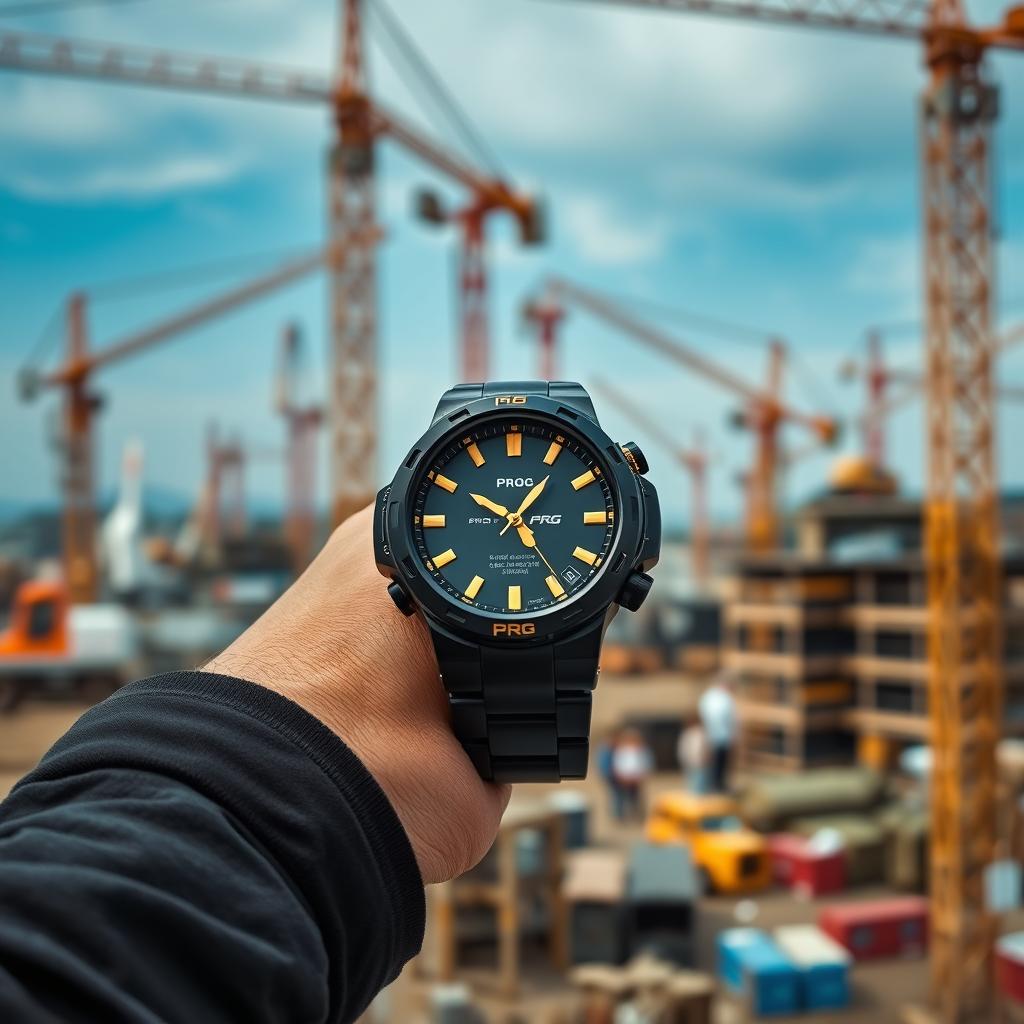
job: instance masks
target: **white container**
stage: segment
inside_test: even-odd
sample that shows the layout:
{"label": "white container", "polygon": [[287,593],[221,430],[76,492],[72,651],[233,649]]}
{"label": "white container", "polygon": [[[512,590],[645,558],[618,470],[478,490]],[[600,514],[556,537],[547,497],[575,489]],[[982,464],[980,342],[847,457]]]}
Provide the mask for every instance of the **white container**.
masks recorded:
{"label": "white container", "polygon": [[798,967],[807,967],[832,963],[850,965],[853,959],[848,951],[815,925],[779,926],[774,932],[775,941]]}

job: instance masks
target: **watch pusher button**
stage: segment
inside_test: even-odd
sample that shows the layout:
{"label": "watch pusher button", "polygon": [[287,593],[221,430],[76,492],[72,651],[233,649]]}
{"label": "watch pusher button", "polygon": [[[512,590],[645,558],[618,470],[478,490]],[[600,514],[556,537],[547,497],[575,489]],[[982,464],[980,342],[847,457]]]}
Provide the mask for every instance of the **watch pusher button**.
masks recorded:
{"label": "watch pusher button", "polygon": [[643,603],[653,586],[653,578],[648,574],[641,572],[632,572],[619,594],[619,604],[630,611],[636,611]]}
{"label": "watch pusher button", "polygon": [[387,586],[387,591],[398,609],[406,616],[412,615],[415,610],[414,604],[408,594],[401,585],[396,582],[393,582]]}
{"label": "watch pusher button", "polygon": [[633,472],[639,475],[646,474],[649,468],[648,462],[644,454],[640,448],[635,442],[630,441],[621,444],[620,447],[626,460]]}

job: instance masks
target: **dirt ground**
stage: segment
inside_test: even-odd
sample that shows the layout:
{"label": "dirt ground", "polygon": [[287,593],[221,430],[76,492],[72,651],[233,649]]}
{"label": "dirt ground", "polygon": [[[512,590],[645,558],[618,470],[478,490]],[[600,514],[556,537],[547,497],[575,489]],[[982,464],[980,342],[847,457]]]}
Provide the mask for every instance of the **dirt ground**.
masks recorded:
{"label": "dirt ground", "polygon": [[21,776],[34,766],[49,748],[75,721],[88,708],[88,704],[26,701],[11,715],[0,715],[0,797],[5,796]]}
{"label": "dirt ground", "polygon": [[[858,965],[853,971],[854,1005],[848,1012],[801,1016],[792,1020],[808,1024],[826,1020],[835,1024],[899,1024],[904,1005],[921,1000],[927,989],[927,966],[923,960]],[[459,980],[470,984],[490,1022],[506,1024],[516,1021],[544,1024],[575,1004],[563,978],[544,966],[541,951],[526,951],[523,962],[529,966],[522,996],[511,1002],[498,998],[493,991],[493,973],[484,965],[460,971]],[[597,736],[625,717],[683,716],[696,705],[697,687],[672,674],[630,679],[603,678],[595,701],[594,732]],[[12,715],[0,717],[0,795],[5,794],[85,709],[86,705],[27,703]],[[402,1024],[425,1020],[432,982],[433,949],[429,919],[423,953],[365,1015],[366,1024]],[[570,784],[585,793],[591,802],[591,841],[603,845],[626,846],[641,835],[640,826],[620,826],[611,819],[605,794],[593,770],[588,781]],[[763,927],[815,921],[819,904],[797,899],[779,889],[757,897],[755,925]],[[703,899],[698,917],[699,967],[713,973],[714,937],[722,929],[737,923],[735,900],[722,898]],[[734,1003],[720,999],[716,1011],[716,1024],[729,1024],[743,1019]],[[675,775],[663,774],[652,779],[647,799],[680,784]],[[550,790],[551,786],[522,786],[516,798],[528,800]],[[868,899],[883,894],[878,889],[852,891],[847,898]],[[1024,919],[1017,921],[1016,928],[1024,928]]]}

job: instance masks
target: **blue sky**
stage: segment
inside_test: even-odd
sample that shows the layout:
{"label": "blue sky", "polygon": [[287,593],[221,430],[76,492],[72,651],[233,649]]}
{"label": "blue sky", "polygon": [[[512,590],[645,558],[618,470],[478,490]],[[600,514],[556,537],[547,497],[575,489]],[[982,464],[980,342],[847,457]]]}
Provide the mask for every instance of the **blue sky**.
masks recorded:
{"label": "blue sky", "polygon": [[[794,354],[787,394],[803,408],[851,414],[860,390],[837,382],[837,366],[856,349],[868,324],[917,321],[920,309],[916,103],[924,79],[916,46],[551,0],[390,0],[516,183],[547,195],[553,238],[542,249],[520,250],[509,224],[492,224],[494,375],[529,375],[535,354],[518,327],[516,309],[526,292],[550,270],[601,288],[749,324],[787,337]],[[168,270],[305,246],[324,237],[323,166],[330,133],[327,111],[0,73],[0,470],[0,499],[46,500],[54,494],[56,469],[46,438],[55,396],[27,407],[13,399],[14,375],[67,291]],[[314,369],[325,365],[324,290],[314,279],[103,373],[96,381],[108,401],[101,428],[100,464],[108,486],[127,437],[143,439],[150,483],[194,495],[202,472],[202,436],[210,418],[259,447],[280,446],[283,428],[270,412],[271,378],[280,326],[291,317],[303,323]],[[379,203],[388,238],[381,251],[381,481],[425,424],[438,394],[454,380],[453,234],[421,227],[407,213],[413,189],[434,179],[423,167],[384,144]],[[330,73],[337,34],[334,6],[324,2],[150,0],[0,22],[0,26],[272,61]],[[713,506],[734,516],[740,499],[732,478],[746,463],[751,442],[724,424],[736,402],[576,312],[566,322],[562,372],[585,381],[597,372],[628,386],[685,441],[696,423],[707,424],[714,454]],[[1003,326],[1024,320],[1024,57],[991,60],[1004,97],[998,136],[999,306]],[[100,345],[240,279],[213,276],[133,298],[97,300],[90,313],[94,343]],[[891,423],[893,462],[911,487],[920,487],[923,445],[919,404]],[[680,326],[692,345],[757,381],[766,360],[756,346]],[[390,103],[440,134],[376,47],[371,54],[373,85]],[[1024,426],[1024,408],[1008,406],[1001,412],[1001,470],[1007,486],[1024,487],[1024,454],[1011,440]],[[685,509],[686,484],[669,458],[646,444],[673,520]],[[250,491],[263,502],[280,499],[281,470],[262,460],[251,467]],[[822,486],[827,457],[804,462],[788,482],[793,498]],[[911,365],[919,352],[916,333],[904,330],[889,341],[892,358]],[[623,415],[605,407],[601,417],[612,434],[646,440]],[[1024,382],[1024,351],[1008,356],[1000,372],[1007,382]],[[977,18],[993,17],[995,5],[977,6]]]}

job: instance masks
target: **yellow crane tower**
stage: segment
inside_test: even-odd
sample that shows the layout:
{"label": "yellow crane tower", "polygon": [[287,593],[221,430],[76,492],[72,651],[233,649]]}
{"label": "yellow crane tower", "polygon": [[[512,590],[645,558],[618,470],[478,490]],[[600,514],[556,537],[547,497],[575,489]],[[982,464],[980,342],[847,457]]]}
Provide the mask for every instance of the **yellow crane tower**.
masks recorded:
{"label": "yellow crane tower", "polygon": [[962,0],[604,0],[606,4],[656,11],[675,11],[921,42],[928,75],[921,106],[924,254],[925,359],[927,387],[928,490],[926,510],[929,628],[929,710],[931,722],[931,1012],[946,1024],[988,1024],[992,1017],[994,920],[985,903],[984,875],[996,852],[996,747],[1002,724],[999,520],[994,437],[993,372],[990,134],[998,113],[998,93],[984,64],[988,50],[1024,51],[1024,5],[1009,7],[1000,22],[982,27],[968,23]]}

